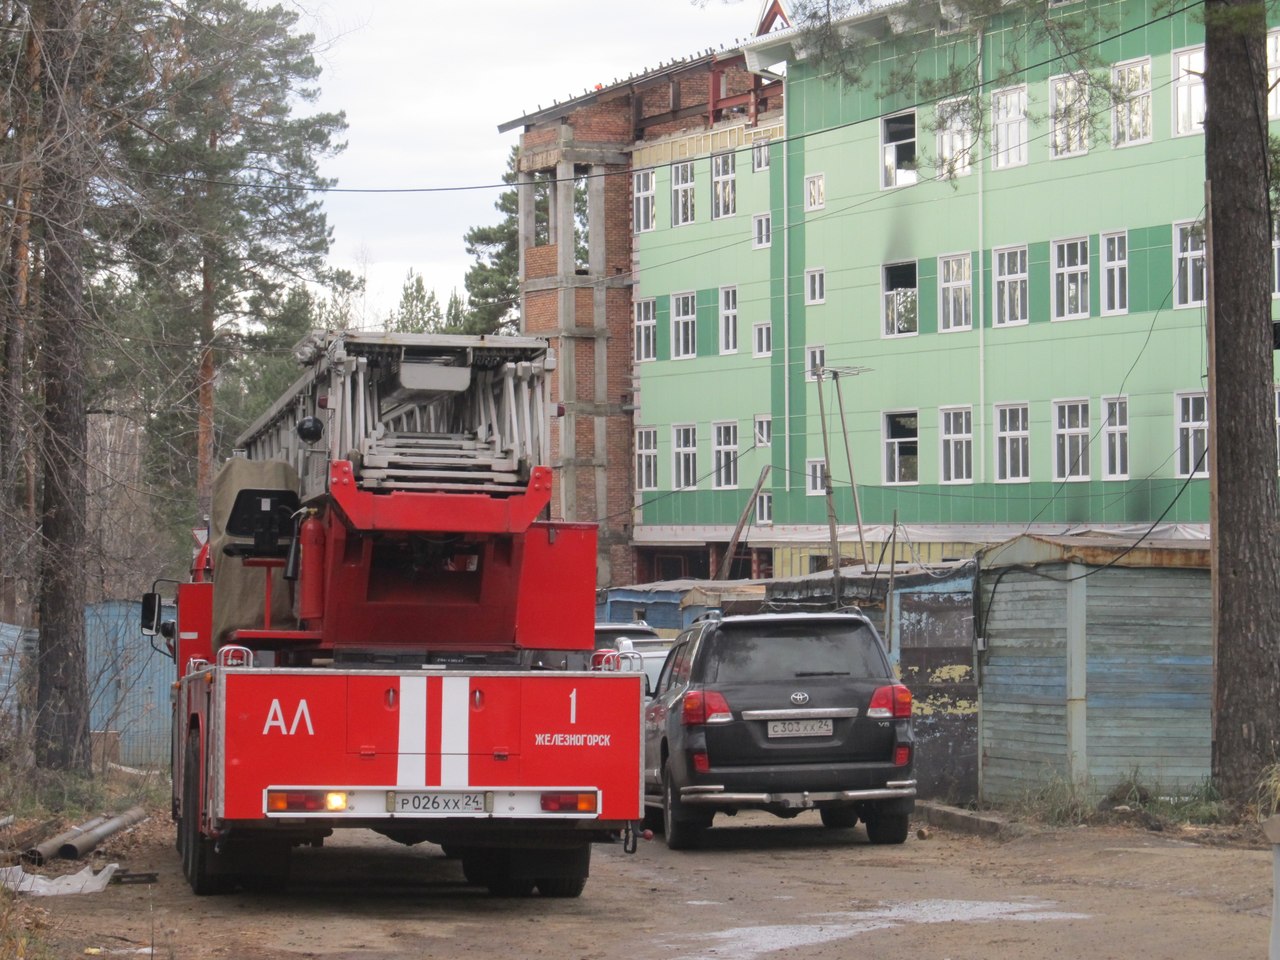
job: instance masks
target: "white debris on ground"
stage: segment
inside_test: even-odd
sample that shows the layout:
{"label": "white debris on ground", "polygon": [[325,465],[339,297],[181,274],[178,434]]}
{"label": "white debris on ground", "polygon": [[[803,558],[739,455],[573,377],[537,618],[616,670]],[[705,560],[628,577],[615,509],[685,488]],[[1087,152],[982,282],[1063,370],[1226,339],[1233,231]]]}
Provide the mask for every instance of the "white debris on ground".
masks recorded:
{"label": "white debris on ground", "polygon": [[96,893],[103,891],[119,867],[113,862],[95,874],[92,866],[87,866],[78,873],[49,878],[27,873],[22,866],[0,867],[0,885],[14,892],[36,896],[51,896],[71,894]]}

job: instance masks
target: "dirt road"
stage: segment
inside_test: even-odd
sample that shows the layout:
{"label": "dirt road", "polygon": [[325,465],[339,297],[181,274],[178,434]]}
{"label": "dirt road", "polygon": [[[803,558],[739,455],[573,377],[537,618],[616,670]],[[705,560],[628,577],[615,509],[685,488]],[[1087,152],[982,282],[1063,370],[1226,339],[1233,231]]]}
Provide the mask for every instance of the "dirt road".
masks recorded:
{"label": "dirt road", "polygon": [[150,956],[188,960],[381,960],[385,958],[545,958],[551,960],[683,960],[694,958],[748,960],[802,956],[807,960],[861,956],[931,960],[1106,958],[1253,960],[1266,955],[1271,913],[1271,851],[1208,847],[1135,828],[1083,828],[1035,832],[1006,841],[936,831],[898,847],[871,847],[862,830],[828,832],[807,816],[788,823],[752,813],[718,823],[700,852],[673,854],[657,838],[627,857],[619,847],[595,849],[592,880],[579,900],[497,900],[464,883],[459,865],[430,844],[408,849],[364,832],[295,854],[294,881],[287,891],[196,899],[184,885],[168,825],[158,823],[107,848],[113,861],[135,873],[155,870],[159,880],[151,885],[112,885],[103,894],[31,900],[31,909],[48,911],[49,928],[42,932],[61,957],[84,957],[87,947],[107,956]]}

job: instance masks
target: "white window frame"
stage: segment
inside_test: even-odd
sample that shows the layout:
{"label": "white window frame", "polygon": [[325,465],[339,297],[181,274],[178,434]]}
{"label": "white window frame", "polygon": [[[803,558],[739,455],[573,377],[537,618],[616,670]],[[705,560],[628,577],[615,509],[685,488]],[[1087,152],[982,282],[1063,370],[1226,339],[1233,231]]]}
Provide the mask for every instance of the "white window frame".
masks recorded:
{"label": "white window frame", "polygon": [[1277,465],[1278,473],[1280,473],[1280,386],[1274,388],[1275,431],[1277,439]]}
{"label": "white window frame", "polygon": [[720,355],[736,354],[738,350],[738,291],[736,286],[720,287],[719,296],[719,351]]}
{"label": "white window frame", "polygon": [[758,494],[755,503],[755,522],[757,526],[769,526],[773,524],[773,497],[772,492],[765,491]]}
{"label": "white window frame", "polygon": [[1172,104],[1174,113],[1172,131],[1175,137],[1203,134],[1205,108],[1204,71],[1204,48],[1202,45],[1173,51],[1171,55],[1171,70],[1173,82]]}
{"label": "white window frame", "polygon": [[649,298],[634,302],[634,349],[633,358],[636,363],[653,361],[657,358],[656,343],[656,299]]}
{"label": "white window frame", "polygon": [[825,268],[815,268],[805,271],[805,305],[815,305],[825,303]]}
{"label": "white window frame", "polygon": [[672,490],[696,489],[697,481],[697,428],[695,424],[672,424]]}
{"label": "white window frame", "polygon": [[[671,294],[671,322],[672,336],[671,355],[673,360],[688,359],[697,357],[697,314],[696,295],[693,291]],[[684,313],[685,306],[690,308],[692,312]]]}
{"label": "white window frame", "polygon": [[656,179],[655,172],[651,167],[633,172],[633,233],[637,234],[654,230],[656,225]]}
{"label": "white window frame", "polygon": [[945,178],[969,175],[972,171],[974,136],[967,112],[969,101],[963,97],[939,102],[936,108],[937,136],[936,150],[938,175]]}
{"label": "white window frame", "polygon": [[804,208],[806,212],[819,210],[825,208],[825,175],[821,173],[806,175],[804,183]]}
{"label": "white window frame", "polygon": [[1100,255],[1103,278],[1103,283],[1100,292],[1100,311],[1103,316],[1123,315],[1128,313],[1128,285],[1127,230],[1100,234]]}
{"label": "white window frame", "polygon": [[[995,296],[993,327],[1002,327],[1026,325],[1029,321],[1029,254],[1027,245],[993,249],[993,281]],[[1010,264],[1010,258],[1014,259],[1015,272],[1005,272]],[[1010,307],[1017,307],[1020,315],[1012,317]]]}
{"label": "white window frame", "polygon": [[825,461],[821,459],[810,459],[805,461],[806,491],[806,496],[825,496]]}
{"label": "white window frame", "polygon": [[771,214],[766,213],[753,216],[752,227],[752,243],[753,249],[763,249],[771,246]]}
{"label": "white window frame", "polygon": [[[882,284],[882,320],[881,333],[883,338],[896,338],[917,336],[919,332],[919,269],[917,261],[903,261],[883,265],[881,270]],[[889,270],[909,265],[915,269],[914,286],[889,287]],[[908,307],[913,307],[914,318],[910,329],[899,329],[905,317],[909,316]],[[912,296],[905,295],[908,290]]]}
{"label": "white window frame", "polygon": [[815,382],[819,379],[815,371],[825,368],[825,345],[806,345],[805,352],[805,360],[804,379],[808,382]]}
{"label": "white window frame", "polygon": [[672,207],[671,205],[671,221],[673,227],[689,224],[695,222],[695,203],[696,199],[694,161],[679,161],[670,165]]}
{"label": "white window frame", "polygon": [[1271,249],[1272,269],[1272,299],[1280,297],[1280,218],[1272,221]]}
{"label": "white window frame", "polygon": [[766,137],[753,136],[751,147],[752,155],[752,172],[760,172],[770,169],[770,157],[769,150],[770,138]]}
{"label": "white window frame", "polygon": [[1052,401],[1051,405],[1054,448],[1054,480],[1061,482],[1083,482],[1091,479],[1090,444],[1091,437],[1089,400],[1085,398]]}
{"label": "white window frame", "polygon": [[946,485],[973,484],[973,435],[971,406],[939,408],[940,465],[939,472],[939,483]]}
{"label": "white window frame", "polygon": [[1199,221],[1186,221],[1173,224],[1174,286],[1174,308],[1202,308],[1206,303],[1206,249],[1203,223]]}
{"label": "white window frame", "polygon": [[[881,418],[882,434],[883,468],[882,473],[883,481],[886,486],[901,486],[919,484],[920,419],[918,410],[884,411]],[[900,417],[914,417],[916,421],[915,435],[911,437],[905,436],[895,438],[890,435],[890,423],[892,419]],[[904,476],[908,472],[903,464],[910,462],[910,455],[904,453],[904,448],[914,446],[914,462],[911,477]]]}
{"label": "white window frame", "polygon": [[[912,109],[882,117],[880,125],[881,147],[881,187],[886,190],[915,184],[918,180],[918,153],[917,148],[918,132],[916,112]],[[911,122],[908,137],[905,123],[894,123],[909,117]],[[889,139],[891,125],[895,127],[894,140]]]}
{"label": "white window frame", "polygon": [[1116,147],[1125,147],[1148,143],[1152,141],[1153,107],[1151,80],[1152,64],[1150,56],[1114,64],[1111,73],[1112,85],[1117,97],[1112,110],[1112,144]]}
{"label": "white window frame", "polygon": [[[1207,451],[1209,427],[1208,393],[1198,391],[1175,394],[1176,457],[1177,455],[1176,475],[1180,478],[1209,476],[1209,466]],[[1200,461],[1203,452],[1203,460],[1198,470],[1195,465]],[[1197,407],[1202,416],[1196,419]]]}
{"label": "white window frame", "polygon": [[657,427],[640,427],[635,430],[635,472],[636,490],[641,491],[655,490],[658,486],[657,473]]}
{"label": "white window frame", "polygon": [[738,485],[738,425],[736,421],[726,421],[712,423],[713,457],[713,472],[712,485],[713,489],[736,489]]}
{"label": "white window frame", "polygon": [[1087,77],[1078,73],[1053,76],[1049,81],[1050,103],[1050,157],[1054,159],[1082,156],[1088,152],[1089,92]]}
{"label": "white window frame", "polygon": [[1266,37],[1267,86],[1268,94],[1268,119],[1280,119],[1280,30],[1270,30]]}
{"label": "white window frame", "polygon": [[937,262],[939,295],[939,309],[938,316],[939,330],[944,333],[971,330],[973,325],[972,294],[972,255],[967,253],[939,257]]}
{"label": "white window frame", "polygon": [[772,324],[767,322],[753,325],[753,357],[770,357],[772,353]]}
{"label": "white window frame", "polygon": [[772,441],[772,414],[759,414],[754,417],[753,424],[753,430],[754,446],[762,448],[771,447]]}
{"label": "white window frame", "polygon": [[[1029,403],[995,404],[993,422],[995,435],[994,456],[994,475],[996,483],[1030,483],[1030,416]],[[1005,414],[1018,413],[1018,424],[1011,424]]]}
{"label": "white window frame", "polygon": [[[1087,236],[1052,241],[1050,253],[1051,263],[1051,319],[1056,321],[1087,318],[1090,314],[1090,284],[1089,242]],[[1073,291],[1077,305],[1074,310],[1070,307]]]}
{"label": "white window frame", "polygon": [[992,154],[991,161],[993,170],[1004,169],[1024,165],[1028,162],[1027,86],[1023,84],[992,92]]}
{"label": "white window frame", "polygon": [[1102,435],[1103,440],[1102,449],[1103,457],[1102,480],[1127,480],[1129,476],[1129,433],[1128,396],[1103,396],[1101,400],[1103,418]]}
{"label": "white window frame", "polygon": [[712,182],[712,220],[718,220],[734,216],[736,212],[736,154],[732,151],[711,155]]}

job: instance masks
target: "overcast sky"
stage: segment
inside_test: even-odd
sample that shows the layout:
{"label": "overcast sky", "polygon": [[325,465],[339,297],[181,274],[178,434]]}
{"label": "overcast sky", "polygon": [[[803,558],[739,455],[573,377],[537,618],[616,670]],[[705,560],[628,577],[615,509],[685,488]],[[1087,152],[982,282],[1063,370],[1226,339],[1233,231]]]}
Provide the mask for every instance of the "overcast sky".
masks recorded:
{"label": "overcast sky", "polygon": [[[518,131],[499,135],[497,125],[576,96],[598,83],[607,84],[673,59],[732,44],[752,33],[760,0],[648,0],[640,4],[603,0],[359,0],[300,0],[304,28],[315,33],[322,68],[320,109],[347,112],[347,151],[321,168],[342,187],[366,189],[448,187],[498,183]],[[497,222],[495,189],[441,193],[329,194],[325,203],[334,234],[331,262],[366,277],[365,325],[377,326],[397,303],[408,269],[422,273],[444,303],[453,288],[464,294],[463,277],[469,264],[462,237],[470,226]]]}

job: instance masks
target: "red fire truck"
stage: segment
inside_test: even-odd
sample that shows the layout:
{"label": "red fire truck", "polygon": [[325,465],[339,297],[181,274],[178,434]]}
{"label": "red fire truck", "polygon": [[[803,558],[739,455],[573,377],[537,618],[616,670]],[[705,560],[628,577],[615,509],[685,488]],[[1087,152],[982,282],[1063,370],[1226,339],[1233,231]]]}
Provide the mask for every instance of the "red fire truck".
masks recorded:
{"label": "red fire truck", "polygon": [[543,520],[550,502],[548,373],[556,360],[544,341],[526,338],[332,332],[310,338],[297,348],[307,372],[245,434],[215,480],[208,534],[193,563],[191,580],[176,586],[176,619],[162,621],[160,594],[149,593],[143,603],[143,633],[162,635],[174,658],[173,809],[185,874],[198,895],[286,880],[292,847],[321,844],[336,828],[367,828],[409,845],[430,840],[460,859],[466,878],[498,895],[578,896],[588,877],[591,843],[634,839],[633,825],[641,816],[641,672],[592,668],[596,535],[593,525]]}

